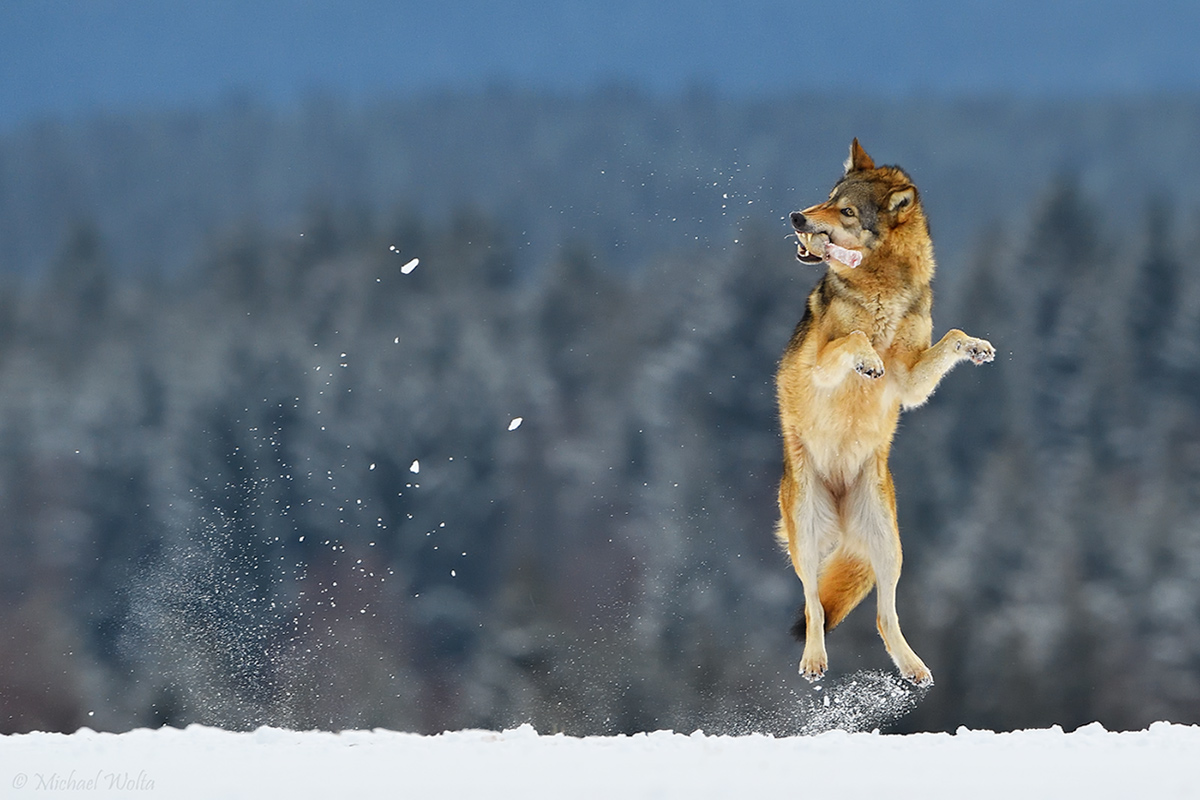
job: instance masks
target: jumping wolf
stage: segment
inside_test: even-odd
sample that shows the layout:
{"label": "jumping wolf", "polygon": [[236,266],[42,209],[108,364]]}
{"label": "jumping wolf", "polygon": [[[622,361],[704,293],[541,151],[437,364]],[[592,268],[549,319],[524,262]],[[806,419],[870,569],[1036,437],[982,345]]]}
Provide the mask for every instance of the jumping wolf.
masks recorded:
{"label": "jumping wolf", "polygon": [[876,586],[878,631],[902,676],[919,685],[932,684],[932,674],[902,635],[896,610],[896,591],[902,560],[893,482],[887,459],[901,410],[924,404],[948,370],[964,359],[980,365],[995,358],[992,344],[954,329],[932,346],[931,283],[935,267],[932,243],[917,189],[904,171],[894,166],[877,167],[855,138],[841,179],[824,202],[790,214],[797,239],[797,259],[806,264],[827,263],[827,271],[808,297],[806,309],[782,357],[776,377],[785,462],[779,492],[781,518],[776,533],[804,587],[805,608],[792,631],[805,642],[799,672],[812,681],[822,676],[827,668],[826,635]]}

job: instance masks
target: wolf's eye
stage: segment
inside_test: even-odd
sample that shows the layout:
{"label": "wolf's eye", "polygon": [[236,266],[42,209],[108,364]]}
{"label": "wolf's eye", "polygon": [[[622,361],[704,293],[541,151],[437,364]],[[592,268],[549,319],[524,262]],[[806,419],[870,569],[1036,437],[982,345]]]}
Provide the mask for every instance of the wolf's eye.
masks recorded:
{"label": "wolf's eye", "polygon": [[841,209],[841,214],[846,217],[849,218],[853,217],[856,213],[852,207],[845,207]]}

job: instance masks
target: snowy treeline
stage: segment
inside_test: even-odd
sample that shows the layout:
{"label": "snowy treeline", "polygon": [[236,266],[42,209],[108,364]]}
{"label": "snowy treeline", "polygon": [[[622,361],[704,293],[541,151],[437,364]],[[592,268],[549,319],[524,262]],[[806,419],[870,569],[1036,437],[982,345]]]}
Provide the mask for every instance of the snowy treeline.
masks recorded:
{"label": "snowy treeline", "polygon": [[[607,221],[635,211],[619,196],[580,213],[587,224],[553,210],[560,247],[531,248],[502,207],[420,215],[347,202],[315,207],[285,225],[246,214],[200,236],[187,268],[167,276],[130,270],[112,230],[81,213],[40,280],[12,281],[0,301],[0,585],[8,611],[0,617],[0,724],[7,730],[200,723],[230,727],[379,727],[423,731],[533,723],[541,730],[607,734],[659,728],[790,731],[799,648],[786,635],[801,589],[772,542],[779,457],[771,376],[817,273],[793,262],[780,215],[739,211],[726,244],[648,235],[635,271],[616,252],[587,246]],[[1073,726],[1096,718],[1111,728],[1200,719],[1200,293],[1191,210],[1132,203],[1117,218],[1084,175],[1042,186],[953,265],[933,310],[937,334],[956,325],[997,345],[997,363],[950,374],[930,404],[905,416],[893,454],[907,552],[899,599],[907,636],[939,682],[903,726],[914,728]],[[835,672],[888,666],[867,606],[830,637]],[[838,163],[795,180],[827,190]],[[514,187],[537,181],[516,163]]]}

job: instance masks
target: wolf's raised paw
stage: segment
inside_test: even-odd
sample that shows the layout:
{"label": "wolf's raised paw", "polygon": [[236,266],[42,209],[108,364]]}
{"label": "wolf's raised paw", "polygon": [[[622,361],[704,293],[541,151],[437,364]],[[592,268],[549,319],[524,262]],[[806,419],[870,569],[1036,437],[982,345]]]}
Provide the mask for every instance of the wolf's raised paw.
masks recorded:
{"label": "wolf's raised paw", "polygon": [[877,357],[873,359],[865,358],[858,361],[855,365],[855,371],[866,378],[873,379],[878,379],[884,375],[884,367],[881,359]]}
{"label": "wolf's raised paw", "polygon": [[993,361],[995,356],[995,348],[987,341],[982,339],[968,338],[958,343],[957,349],[965,354],[974,364],[978,365]]}

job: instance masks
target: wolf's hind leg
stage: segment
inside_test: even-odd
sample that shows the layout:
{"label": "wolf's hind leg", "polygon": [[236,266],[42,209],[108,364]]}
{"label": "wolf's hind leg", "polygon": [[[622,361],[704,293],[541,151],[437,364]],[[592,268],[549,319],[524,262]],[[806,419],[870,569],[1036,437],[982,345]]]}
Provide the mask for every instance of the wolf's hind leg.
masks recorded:
{"label": "wolf's hind leg", "polygon": [[919,685],[927,685],[934,682],[930,670],[912,649],[901,632],[896,606],[896,590],[901,570],[902,556],[895,506],[894,486],[886,464],[886,452],[866,469],[852,488],[848,498],[849,528],[855,545],[862,548],[875,574],[877,597],[877,626],[886,648],[902,676]]}
{"label": "wolf's hind leg", "polygon": [[790,457],[780,489],[781,521],[781,539],[786,535],[788,552],[795,570],[803,585],[805,600],[805,645],[799,667],[800,673],[810,680],[816,680],[824,674],[828,664],[825,642],[826,621],[819,588],[821,557],[827,545],[824,541],[837,523],[836,510],[827,490],[820,482],[815,480],[803,461],[803,455],[798,448],[792,451],[798,458]]}

